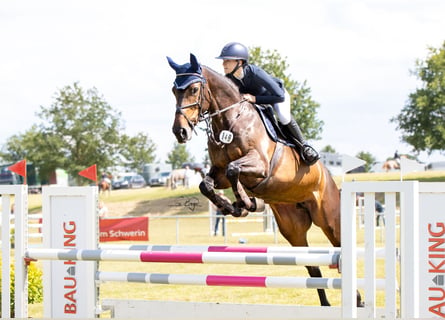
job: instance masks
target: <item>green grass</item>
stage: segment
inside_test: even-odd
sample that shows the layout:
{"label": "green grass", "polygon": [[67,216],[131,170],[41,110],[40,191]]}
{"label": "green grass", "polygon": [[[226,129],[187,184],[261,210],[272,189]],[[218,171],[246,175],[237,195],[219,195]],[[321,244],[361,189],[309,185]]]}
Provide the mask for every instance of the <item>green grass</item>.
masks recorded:
{"label": "green grass", "polygon": [[[107,282],[100,285],[100,298],[157,300],[170,301],[197,301],[204,302],[261,304],[287,304],[310,305],[319,306],[319,301],[316,291],[312,289],[290,289],[223,287],[216,287],[165,285],[113,282]],[[100,263],[99,270],[118,272],[137,272],[187,274],[249,275],[254,276],[285,276],[308,277],[305,267],[295,266],[267,266],[224,264],[226,265],[198,264],[173,264],[161,263],[115,262],[107,261]],[[222,236],[215,237],[207,235],[208,223],[207,218],[181,221],[181,233],[180,244],[187,244],[225,245]],[[150,221],[150,244],[175,244],[174,235],[175,221],[162,219]],[[284,246],[288,245],[282,236],[278,236],[278,243],[274,243],[272,236],[257,236],[253,237],[245,236],[248,241],[247,245]],[[260,223],[253,222],[251,223],[229,223],[229,232],[235,231],[255,232],[261,229]],[[317,227],[310,231],[310,241],[312,246],[325,246],[329,245]],[[332,305],[339,306],[341,302],[340,290],[327,290],[328,297]],[[29,316],[39,318],[43,316],[42,304],[31,305]],[[337,270],[326,267],[320,267],[324,277],[341,278]],[[228,237],[227,245],[238,245],[238,237]],[[379,263],[378,276],[383,277],[383,262]],[[378,296],[379,305],[384,305],[384,296],[382,292]],[[362,277],[363,269],[363,264],[360,260],[358,267]]]}
{"label": "green grass", "polygon": [[[130,190],[119,190],[119,192],[112,192],[111,195],[106,197],[107,202],[116,202],[137,201],[144,202],[156,199],[165,198],[176,198],[180,196],[201,196],[200,192],[195,188],[187,189],[179,188],[175,190],[160,187],[158,188],[149,188]],[[345,181],[400,181],[400,176],[399,172],[389,172],[387,173],[369,173],[349,174],[345,175]],[[402,178],[405,180],[417,180],[423,182],[445,182],[445,171],[427,171],[421,172],[409,173]],[[31,194],[28,202],[29,212],[33,213],[41,211],[41,195]],[[341,186],[342,178],[341,176],[335,176],[334,179],[339,186]]]}
{"label": "green grass", "polygon": [[[117,283],[113,282],[101,284],[100,298],[163,300],[178,301],[208,301],[217,302],[291,304],[308,305],[318,305],[319,301],[315,290],[301,289],[278,289],[223,287],[212,287]],[[209,235],[209,222],[207,217],[191,219],[182,219],[178,222],[174,219],[164,219],[151,217],[149,230],[150,244],[175,244],[178,237],[180,244],[231,245],[239,245],[239,237],[232,237],[231,234],[237,232],[259,232],[263,229],[261,223],[254,222],[244,223],[228,222],[227,227],[227,243],[222,236],[214,237]],[[124,271],[157,273],[202,274],[252,275],[275,276],[297,276],[306,277],[307,273],[305,267],[285,266],[217,265],[175,264],[124,262],[100,262],[100,270],[107,271]],[[106,199],[107,203],[120,203],[130,201],[150,204],[150,201],[162,198],[169,198],[174,199],[184,196],[192,196],[201,197],[198,188],[170,190],[163,188],[147,188],[143,189],[113,192]],[[394,180],[398,181],[400,177],[398,173],[381,173],[379,174],[351,174],[345,176],[345,181],[379,181]],[[248,245],[274,246],[279,245],[288,246],[287,242],[280,234],[275,244],[273,235],[263,236],[245,236]],[[408,174],[403,180],[416,180],[428,182],[445,181],[445,172],[428,172]],[[328,246],[329,243],[318,228],[314,227],[309,231],[309,241],[311,246]],[[30,195],[29,204],[30,212],[36,212],[41,210],[41,195]],[[30,305],[29,312],[31,317],[39,318],[43,317],[43,304]],[[332,305],[340,305],[340,292],[335,290],[326,290]],[[337,271],[326,267],[321,267],[324,277],[340,277]],[[380,261],[377,270],[378,277],[384,277],[384,262]],[[377,297],[379,306],[384,305],[384,295],[380,292]],[[361,260],[358,264],[359,277],[363,275],[364,266]],[[363,241],[363,233],[359,230],[358,239],[359,243]],[[204,211],[192,213],[206,215],[207,209],[204,205]],[[336,182],[341,186],[342,177],[335,177]],[[177,238],[176,231],[179,226],[179,234]],[[377,239],[381,236],[379,232]]]}
{"label": "green grass", "polygon": [[[315,290],[309,289],[287,289],[189,286],[144,284],[132,283],[107,282],[100,285],[100,298],[159,300],[176,301],[192,301],[230,303],[248,303],[315,305],[319,305],[318,297]],[[179,264],[124,262],[108,262],[100,262],[99,270],[108,271],[189,274],[253,275],[266,276],[288,276],[307,277],[306,268],[297,266],[266,266],[244,265]],[[262,230],[262,224],[258,222],[240,223],[228,222],[226,231],[229,235],[225,244],[222,236],[210,236],[208,218],[204,217],[190,220],[186,219],[180,220],[180,229],[179,244],[232,245],[238,245],[239,237],[232,237],[231,234],[235,232],[257,232]],[[176,221],[172,219],[150,219],[150,239],[149,244],[176,244]],[[243,236],[249,246],[288,246],[286,241],[280,234],[275,244],[273,236]],[[309,232],[309,239],[311,246],[329,246],[328,242],[319,229],[315,227]],[[327,290],[328,297],[333,305],[339,306],[341,300],[340,291],[334,290]],[[30,316],[39,318],[43,316],[42,304],[31,305]],[[321,267],[324,276],[337,278],[341,276],[336,269]],[[378,293],[379,305],[384,305],[384,298],[383,293]],[[383,262],[380,262],[378,270],[379,276],[383,278]],[[358,268],[363,274],[363,263],[359,262]],[[363,234],[359,233],[360,242],[363,238]]]}
{"label": "green grass", "polygon": [[[201,194],[197,188],[192,188],[188,189],[180,188],[173,190],[159,187],[161,188],[146,188],[126,190],[116,190],[111,192],[110,194],[100,195],[100,199],[106,199],[106,203],[118,203],[135,201],[143,203],[158,199],[174,199],[183,196],[197,196],[202,197]],[[42,208],[42,194],[29,194],[28,207],[30,213],[40,212]]]}
{"label": "green grass", "polygon": [[[394,172],[382,173],[366,173],[348,174],[344,176],[346,181],[400,181],[400,174],[399,170]],[[404,181],[408,181],[416,180],[422,182],[445,182],[445,171],[426,171],[422,172],[415,172],[409,173],[403,176]],[[337,176],[333,179],[340,185],[342,180],[342,176]]]}

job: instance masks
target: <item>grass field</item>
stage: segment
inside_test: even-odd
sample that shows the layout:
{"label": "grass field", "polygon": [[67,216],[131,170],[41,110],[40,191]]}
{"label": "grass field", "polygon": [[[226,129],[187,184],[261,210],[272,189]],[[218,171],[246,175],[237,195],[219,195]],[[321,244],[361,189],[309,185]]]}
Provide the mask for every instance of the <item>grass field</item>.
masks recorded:
{"label": "grass field", "polygon": [[[312,289],[288,289],[225,287],[214,287],[163,285],[131,283],[109,282],[100,285],[100,298],[133,299],[179,301],[190,301],[232,303],[247,303],[319,305],[319,301],[316,291]],[[286,276],[307,277],[306,268],[297,266],[267,266],[243,265],[179,264],[124,262],[100,262],[99,269],[103,271],[128,272],[191,274],[238,275],[267,276]],[[192,244],[223,245],[223,238],[210,236],[195,230],[208,230],[208,218],[203,218],[181,223],[181,244]],[[161,244],[175,244],[175,239],[170,233],[176,227],[173,220],[155,220],[150,222],[150,243]],[[284,238],[278,236],[278,244],[274,243],[272,236],[245,237],[248,242],[247,245],[263,245],[267,246],[288,245]],[[312,246],[325,246],[329,245],[317,227],[310,232],[310,241]],[[257,232],[261,227],[259,223],[253,222],[232,227],[234,231],[241,229],[246,232]],[[341,298],[339,290],[327,290],[328,297],[332,305],[340,305]],[[30,316],[39,318],[43,316],[42,304],[30,305]],[[337,278],[341,277],[337,270],[326,267],[321,267],[324,277]],[[238,245],[238,238],[228,237],[228,245]],[[383,278],[383,262],[380,263],[379,276]],[[382,294],[379,298],[379,303],[383,305],[384,297]],[[363,271],[363,264],[359,261],[358,269]],[[104,317],[109,316],[105,312]]]}
{"label": "grass field", "polygon": [[[231,237],[233,232],[258,232],[262,230],[262,224],[257,222],[227,224],[227,243],[222,236],[214,237],[210,235],[208,217],[204,217],[207,214],[207,200],[201,196],[197,188],[170,190],[163,188],[148,188],[144,189],[119,191],[112,192],[110,196],[101,196],[109,206],[132,203],[131,209],[127,215],[139,215],[146,214],[150,216],[150,244],[176,244],[176,231],[179,225],[179,244],[232,245],[238,244],[240,237]],[[100,298],[136,299],[180,301],[205,301],[219,302],[318,305],[318,297],[315,290],[299,289],[279,289],[220,287],[183,286],[108,282],[100,285]],[[299,276],[306,277],[307,273],[305,267],[279,266],[170,264],[157,263],[115,262],[100,262],[100,271],[124,271],[156,273],[241,275],[284,276]],[[247,245],[279,245],[288,246],[287,242],[279,234],[276,244],[272,235],[246,236]],[[397,173],[387,173],[385,174],[357,174],[344,176],[346,181],[383,180],[399,180]],[[426,181],[445,181],[445,172],[427,172],[420,174],[409,175],[403,179]],[[309,241],[311,246],[329,246],[328,242],[318,228],[314,227],[310,230]],[[196,197],[202,205],[192,212],[182,205],[171,205],[188,197]],[[39,212],[41,207],[41,199],[39,195],[31,195],[29,202],[30,212]],[[42,304],[30,305],[30,316],[39,318],[43,316]],[[164,215],[185,215],[190,214],[203,216],[202,218],[186,219],[160,219]],[[327,290],[332,305],[340,305],[340,291]],[[337,270],[322,267],[323,277],[340,277]],[[384,277],[384,261],[379,261],[378,277]],[[381,292],[378,297],[378,305],[384,305],[384,296]],[[363,262],[358,262],[359,277],[363,272]],[[341,186],[341,177],[335,177],[336,182]],[[364,236],[359,233],[359,243]]]}

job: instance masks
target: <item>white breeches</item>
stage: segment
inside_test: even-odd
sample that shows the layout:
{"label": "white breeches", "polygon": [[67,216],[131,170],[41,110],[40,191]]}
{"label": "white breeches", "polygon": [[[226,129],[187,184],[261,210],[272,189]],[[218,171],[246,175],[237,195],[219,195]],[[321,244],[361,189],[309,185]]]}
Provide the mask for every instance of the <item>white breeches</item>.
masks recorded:
{"label": "white breeches", "polygon": [[291,111],[290,96],[286,90],[285,91],[285,99],[283,102],[272,105],[277,115],[278,119],[281,123],[281,124],[286,125],[291,121]]}

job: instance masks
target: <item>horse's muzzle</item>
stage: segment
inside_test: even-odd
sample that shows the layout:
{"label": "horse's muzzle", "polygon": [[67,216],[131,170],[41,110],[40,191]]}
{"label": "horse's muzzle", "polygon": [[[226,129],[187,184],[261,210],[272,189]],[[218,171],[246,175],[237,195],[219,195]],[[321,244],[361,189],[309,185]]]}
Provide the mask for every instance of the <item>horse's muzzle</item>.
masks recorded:
{"label": "horse's muzzle", "polygon": [[173,132],[176,138],[179,143],[184,143],[188,140],[190,139],[190,131],[183,127],[173,128],[173,129]]}

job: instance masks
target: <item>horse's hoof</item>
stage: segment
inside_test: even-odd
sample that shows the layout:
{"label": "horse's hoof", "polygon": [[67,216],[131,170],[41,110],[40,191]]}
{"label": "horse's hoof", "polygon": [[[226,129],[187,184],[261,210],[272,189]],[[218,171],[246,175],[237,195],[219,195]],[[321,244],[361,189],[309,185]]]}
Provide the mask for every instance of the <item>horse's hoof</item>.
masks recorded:
{"label": "horse's hoof", "polygon": [[232,214],[233,217],[246,217],[249,213],[249,211],[245,209],[236,208],[234,212]]}
{"label": "horse's hoof", "polygon": [[248,215],[250,211],[243,209],[241,212],[240,218],[241,217],[246,217]]}
{"label": "horse's hoof", "polygon": [[234,217],[241,217],[243,212],[243,209],[235,206],[234,209],[233,213],[232,211],[231,214]]}
{"label": "horse's hoof", "polygon": [[225,216],[230,215],[232,215],[232,211],[228,209],[223,209],[225,208],[221,209],[221,213]]}
{"label": "horse's hoof", "polygon": [[251,206],[248,210],[251,212],[256,212],[257,208],[256,198],[251,198],[252,205]]}
{"label": "horse's hoof", "polygon": [[242,214],[240,211],[236,210],[236,211],[230,214],[234,217],[241,217],[241,213]]}
{"label": "horse's hoof", "polygon": [[364,302],[362,299],[361,295],[359,291],[357,291],[357,307],[365,307],[365,303]]}

